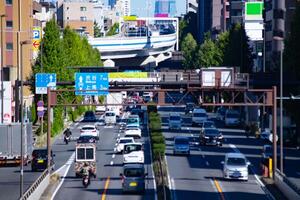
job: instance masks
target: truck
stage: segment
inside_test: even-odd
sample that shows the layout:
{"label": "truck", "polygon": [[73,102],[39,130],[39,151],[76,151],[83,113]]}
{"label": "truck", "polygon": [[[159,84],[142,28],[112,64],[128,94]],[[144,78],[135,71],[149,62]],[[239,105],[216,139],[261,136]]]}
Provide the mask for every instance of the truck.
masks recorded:
{"label": "truck", "polygon": [[[1,166],[11,164],[20,164],[21,162],[21,124],[19,123],[12,123],[10,124],[0,124],[0,164]],[[31,159],[33,148],[32,123],[24,123],[23,136],[23,148],[24,164],[27,165],[31,160]]]}
{"label": "truck", "polygon": [[108,94],[106,98],[107,110],[110,111],[114,111],[118,117],[119,116],[122,114],[123,108],[122,104],[123,102],[123,94],[120,92],[112,92]]}

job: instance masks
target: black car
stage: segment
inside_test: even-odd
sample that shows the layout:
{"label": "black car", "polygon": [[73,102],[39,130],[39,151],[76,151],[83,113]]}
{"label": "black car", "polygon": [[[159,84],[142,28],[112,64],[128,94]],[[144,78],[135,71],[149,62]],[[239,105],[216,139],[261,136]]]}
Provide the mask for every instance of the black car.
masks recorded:
{"label": "black car", "polygon": [[[44,149],[37,149],[33,150],[32,155],[31,170],[34,171],[43,170],[47,169],[48,161],[48,152],[46,148]],[[51,150],[51,165],[55,164],[54,163],[53,157],[55,156]]]}
{"label": "black car", "polygon": [[205,128],[200,134],[200,145],[213,145],[222,146],[223,141],[223,137],[222,133],[220,133],[218,129],[214,128]]}
{"label": "black car", "polygon": [[96,122],[96,120],[97,120],[95,115],[93,111],[86,111],[84,117],[83,122]]}
{"label": "black car", "polygon": [[77,143],[96,143],[97,140],[96,139],[94,136],[86,135],[82,135],[84,136],[80,136],[77,141]]}

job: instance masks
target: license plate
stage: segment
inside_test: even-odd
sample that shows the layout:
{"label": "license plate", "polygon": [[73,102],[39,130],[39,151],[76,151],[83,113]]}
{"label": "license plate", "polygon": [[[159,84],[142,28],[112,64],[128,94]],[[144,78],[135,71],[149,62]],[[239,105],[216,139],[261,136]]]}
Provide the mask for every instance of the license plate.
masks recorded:
{"label": "license plate", "polygon": [[232,175],[235,177],[239,177],[240,175],[240,173],[238,172],[236,172]]}
{"label": "license plate", "polygon": [[44,160],[38,160],[38,163],[44,163]]}
{"label": "license plate", "polygon": [[135,182],[131,182],[130,185],[130,187],[136,187],[137,185],[137,183]]}

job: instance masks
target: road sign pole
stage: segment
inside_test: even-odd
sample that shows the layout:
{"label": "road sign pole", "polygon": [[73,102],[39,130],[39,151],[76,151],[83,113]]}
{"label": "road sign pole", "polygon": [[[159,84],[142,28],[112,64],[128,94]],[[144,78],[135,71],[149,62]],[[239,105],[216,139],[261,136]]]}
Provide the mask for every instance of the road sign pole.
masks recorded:
{"label": "road sign pole", "polygon": [[50,169],[51,165],[50,160],[51,162],[51,146],[50,142],[51,138],[51,123],[50,119],[51,115],[50,117],[51,111],[50,113],[51,105],[51,96],[50,87],[48,87],[47,90],[47,100],[48,98],[47,105],[47,146],[48,160],[47,167],[49,175],[51,171]]}

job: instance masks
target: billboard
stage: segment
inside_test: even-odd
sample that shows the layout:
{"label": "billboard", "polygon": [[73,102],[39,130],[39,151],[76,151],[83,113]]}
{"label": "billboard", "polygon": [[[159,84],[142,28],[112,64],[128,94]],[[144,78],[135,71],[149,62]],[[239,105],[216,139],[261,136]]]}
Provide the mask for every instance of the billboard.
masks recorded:
{"label": "billboard", "polygon": [[[1,96],[0,107],[0,124],[2,120],[2,116],[3,116],[3,124],[4,123],[12,123],[12,86],[10,81],[3,81],[4,92],[3,111],[4,109],[3,115],[2,114],[2,98]],[[2,87],[0,83],[0,90],[2,89],[1,86]]]}
{"label": "billboard", "polygon": [[245,5],[245,20],[263,20],[263,15],[264,3],[262,2],[246,2]]}
{"label": "billboard", "polygon": [[146,78],[148,77],[147,72],[113,72],[108,74],[109,79],[114,78]]}

